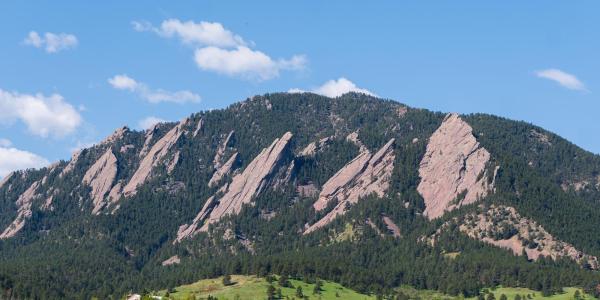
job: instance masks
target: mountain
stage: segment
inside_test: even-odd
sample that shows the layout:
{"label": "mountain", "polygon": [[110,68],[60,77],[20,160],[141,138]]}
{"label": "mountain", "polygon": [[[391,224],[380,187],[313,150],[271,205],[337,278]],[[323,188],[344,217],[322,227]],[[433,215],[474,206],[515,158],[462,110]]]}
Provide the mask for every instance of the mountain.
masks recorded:
{"label": "mountain", "polygon": [[525,287],[551,294],[567,286],[580,286],[591,292],[600,281],[598,258],[600,253],[600,158],[537,126],[484,114],[462,115],[433,112],[353,92],[333,99],[309,93],[277,93],[253,97],[224,109],[196,113],[176,123],[162,123],[142,132],[121,127],[104,140],[44,169],[17,171],[5,177],[0,184],[0,287],[11,297],[51,299],[58,298],[120,297],[132,291],[159,290],[225,274],[284,274],[297,278],[320,278],[336,281],[357,291],[388,294],[401,284],[455,295],[476,296],[482,288],[500,285]]}

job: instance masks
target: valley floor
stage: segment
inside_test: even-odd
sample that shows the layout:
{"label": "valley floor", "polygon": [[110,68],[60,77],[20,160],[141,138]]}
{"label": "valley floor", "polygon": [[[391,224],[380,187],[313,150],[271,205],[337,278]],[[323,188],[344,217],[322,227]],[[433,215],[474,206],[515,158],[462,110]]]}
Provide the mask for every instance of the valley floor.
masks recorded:
{"label": "valley floor", "polygon": [[[267,291],[269,284],[266,279],[254,276],[238,275],[231,275],[232,284],[228,286],[223,285],[223,277],[201,280],[192,284],[176,287],[168,294],[170,299],[180,300],[197,299],[205,299],[209,296],[215,297],[220,300],[249,299],[267,299]],[[375,295],[365,295],[344,287],[337,283],[323,280],[321,289],[318,294],[314,293],[315,284],[293,279],[289,279],[291,287],[280,287],[276,279],[272,284],[275,290],[281,289],[282,299],[300,299],[297,295],[297,288],[301,287],[305,299],[319,299],[323,300],[338,299],[358,300],[367,299],[376,299]],[[495,289],[488,289],[484,291],[487,300],[487,293],[493,293],[496,299],[500,299],[503,294],[510,300],[514,299],[519,294],[523,300],[530,299],[566,300],[576,299],[574,296],[577,290],[581,295],[580,299],[597,299],[576,288],[565,288],[563,293],[544,298],[540,292],[524,288],[504,288],[500,287]],[[419,290],[406,286],[396,289],[411,299],[452,300],[476,300],[477,297],[469,298],[448,296],[435,291]],[[153,295],[164,297],[168,291],[162,290]]]}

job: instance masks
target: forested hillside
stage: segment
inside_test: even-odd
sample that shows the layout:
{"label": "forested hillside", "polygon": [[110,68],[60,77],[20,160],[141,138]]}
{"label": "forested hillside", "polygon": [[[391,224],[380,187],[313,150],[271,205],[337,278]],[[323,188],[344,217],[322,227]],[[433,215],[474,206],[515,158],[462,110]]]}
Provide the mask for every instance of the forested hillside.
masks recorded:
{"label": "forested hillside", "polygon": [[286,275],[299,280],[328,279],[363,293],[393,295],[401,284],[455,295],[476,296],[485,286],[526,287],[548,295],[574,285],[593,293],[600,280],[598,260],[600,252],[600,157],[585,151],[554,134],[529,124],[481,114],[462,116],[411,108],[396,102],[354,93],[331,99],[311,93],[258,95],[224,109],[195,113],[177,123],[159,124],[143,133],[123,127],[102,142],[74,154],[73,158],[39,170],[22,170],[7,176],[0,185],[0,283],[7,296],[38,299],[120,297],[133,291],[160,290],[227,274]]}

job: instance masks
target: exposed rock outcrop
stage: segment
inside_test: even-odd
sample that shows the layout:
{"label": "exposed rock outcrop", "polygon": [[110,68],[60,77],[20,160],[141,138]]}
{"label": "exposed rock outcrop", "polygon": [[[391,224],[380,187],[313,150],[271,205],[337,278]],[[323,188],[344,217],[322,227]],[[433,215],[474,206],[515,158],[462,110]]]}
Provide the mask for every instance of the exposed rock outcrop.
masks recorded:
{"label": "exposed rock outcrop", "polygon": [[305,185],[301,185],[297,186],[296,190],[299,196],[304,197],[316,197],[319,195],[319,191],[316,186],[312,183],[309,183]]}
{"label": "exposed rock outcrop", "polygon": [[167,266],[171,265],[178,264],[180,263],[180,259],[179,256],[175,255],[165,260],[160,264],[163,266]]}
{"label": "exposed rock outcrop", "polygon": [[214,172],[208,184],[209,188],[217,185],[221,180],[222,179],[232,171],[233,167],[234,166],[238,156],[238,153],[236,152],[221,166]]}
{"label": "exposed rock outcrop", "polygon": [[187,122],[187,119],[182,121],[176,126],[169,131],[151,147],[140,163],[138,168],[128,183],[123,189],[123,193],[127,196],[135,195],[139,186],[145,183],[145,182],[150,176],[153,168],[159,165],[172,147],[178,140],[184,132],[183,128]]}
{"label": "exposed rock outcrop", "polygon": [[116,130],[110,135],[102,141],[98,144],[100,145],[109,144],[115,143],[114,142],[119,140],[122,139],[126,132],[127,133],[129,130],[129,128],[125,126],[121,127]]}
{"label": "exposed rock outcrop", "polygon": [[124,182],[121,180],[119,180],[112,188],[109,193],[108,195],[108,199],[112,202],[117,202],[120,198],[122,194],[122,190]]}
{"label": "exposed rock outcrop", "polygon": [[14,172],[11,172],[5,176],[0,182],[0,190],[12,177],[13,175],[14,177]]}
{"label": "exposed rock outcrop", "polygon": [[167,173],[170,174],[174,171],[176,166],[179,161],[180,153],[180,151],[177,151],[174,155],[172,159],[169,163],[167,167]]}
{"label": "exposed rock outcrop", "polygon": [[345,138],[349,141],[353,143],[357,146],[359,147],[361,153],[363,152],[367,152],[369,151],[367,147],[359,140],[357,131],[351,133]]}
{"label": "exposed rock outcrop", "polygon": [[200,212],[190,225],[184,225],[179,228],[176,242],[202,231],[207,231],[209,225],[218,222],[223,216],[230,215],[235,215],[240,212],[244,204],[251,204],[253,198],[266,188],[272,177],[277,171],[282,164],[282,160],[285,152],[293,135],[289,131],[280,138],[274,140],[270,146],[263,149],[245,169],[242,173],[234,176],[230,184],[223,186],[217,194],[209,198]]}
{"label": "exposed rock outcrop", "polygon": [[486,167],[490,159],[490,153],[480,145],[472,133],[472,128],[456,114],[448,114],[438,129],[431,136],[424,156],[420,164],[419,173],[421,180],[417,188],[424,200],[426,206],[424,214],[427,218],[432,219],[442,216],[445,212],[476,201],[480,198],[485,197],[493,187],[493,183],[489,185]]}
{"label": "exposed rock outcrop", "polygon": [[146,156],[150,148],[152,140],[153,140],[155,132],[156,132],[157,128],[160,124],[161,123],[157,123],[146,130],[144,143],[142,148],[139,154],[139,157],[143,157]]}
{"label": "exposed rock outcrop", "polygon": [[581,264],[587,264],[593,269],[598,269],[599,265],[597,258],[586,254],[578,250],[572,245],[556,239],[541,226],[534,221],[521,216],[513,207],[492,205],[488,210],[478,214],[470,214],[465,217],[463,223],[459,225],[459,230],[474,239],[480,240],[493,245],[510,250],[516,255],[522,255],[524,251],[529,259],[536,260],[541,256],[549,257],[555,260],[559,258],[569,258]]}
{"label": "exposed rock outcrop", "polygon": [[398,226],[394,223],[392,219],[387,216],[383,216],[382,219],[386,226],[389,232],[396,238],[401,237],[401,232]]}
{"label": "exposed rock outcrop", "polygon": [[548,135],[538,131],[534,129],[531,129],[530,132],[530,137],[547,146],[551,146],[553,144],[550,142],[550,138]]}
{"label": "exposed rock outcrop", "polygon": [[193,133],[193,137],[196,137],[201,130],[202,130],[203,126],[203,119],[200,119],[198,122],[197,126]]}
{"label": "exposed rock outcrop", "polygon": [[313,205],[316,211],[323,211],[332,201],[337,201],[337,205],[327,214],[321,219],[306,229],[304,234],[307,234],[325,226],[335,219],[336,217],[345,213],[348,206],[359,201],[360,198],[365,197],[371,194],[375,194],[380,197],[384,196],[388,189],[393,169],[395,156],[393,145],[395,140],[393,138],[374,154],[371,154],[366,148],[355,158],[340,170],[324,184],[318,199]]}
{"label": "exposed rock outcrop", "polygon": [[230,131],[230,132],[218,147],[218,148],[213,161],[213,165],[215,169],[219,169],[222,166],[223,162],[222,163],[223,158],[231,140],[234,134],[234,131]]}
{"label": "exposed rock outcrop", "polygon": [[106,204],[105,200],[105,195],[110,191],[115,178],[117,174],[117,160],[110,147],[109,147],[105,153],[88,169],[83,178],[83,183],[88,185],[92,188],[90,194],[92,198],[94,206],[92,213],[97,215],[103,207],[104,208]]}
{"label": "exposed rock outcrop", "polygon": [[12,237],[18,233],[22,229],[26,222],[26,220],[30,218],[32,214],[31,210],[33,202],[37,197],[36,192],[41,182],[36,181],[22,194],[19,197],[16,202],[18,208],[17,215],[15,219],[0,235],[0,239],[6,239]]}
{"label": "exposed rock outcrop", "polygon": [[124,145],[120,147],[120,153],[124,153],[130,150],[130,149],[134,149],[135,147],[135,146],[131,144],[126,144],[128,145]]}
{"label": "exposed rock outcrop", "polygon": [[79,157],[81,154],[81,150],[76,150],[72,155],[71,159],[64,169],[62,171],[60,175],[60,177],[63,177],[74,169],[78,161]]}
{"label": "exposed rock outcrop", "polygon": [[314,156],[316,153],[320,151],[331,141],[331,137],[326,137],[321,139],[317,142],[312,142],[310,143],[304,148],[299,152],[298,156],[306,156],[304,157]]}

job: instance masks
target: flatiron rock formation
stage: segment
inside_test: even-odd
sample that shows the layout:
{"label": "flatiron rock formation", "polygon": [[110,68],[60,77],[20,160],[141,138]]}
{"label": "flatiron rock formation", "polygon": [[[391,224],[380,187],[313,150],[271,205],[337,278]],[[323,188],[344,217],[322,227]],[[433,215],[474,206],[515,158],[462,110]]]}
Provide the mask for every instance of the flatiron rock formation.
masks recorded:
{"label": "flatiron rock formation", "polygon": [[[250,204],[254,197],[266,188],[273,174],[275,174],[282,161],[286,149],[293,135],[289,131],[280,138],[274,140],[270,146],[263,149],[245,169],[242,173],[234,176],[230,184],[220,189],[224,194],[218,198],[216,195],[209,198],[200,212],[190,225],[184,225],[180,227],[176,241],[180,241],[185,238],[191,236],[200,231],[207,231],[210,224],[218,222],[224,215],[237,214],[241,211],[243,204]],[[199,225],[202,225],[198,230]]]}
{"label": "flatiron rock formation", "polygon": [[214,172],[208,184],[209,188],[215,186],[220,182],[223,177],[229,174],[232,170],[238,156],[238,153],[236,152],[222,165]]}
{"label": "flatiron rock formation", "polygon": [[332,201],[337,201],[337,205],[327,215],[305,230],[304,234],[307,234],[327,225],[338,216],[345,213],[348,205],[358,202],[360,198],[365,197],[371,194],[375,194],[380,197],[384,196],[388,189],[393,168],[395,158],[393,145],[395,140],[391,138],[376,154],[371,154],[366,148],[355,158],[341,169],[326,182],[323,187],[318,199],[313,205],[316,211],[323,211]]}
{"label": "flatiron rock formation", "polygon": [[5,176],[0,182],[0,188],[1,188],[13,177],[15,173],[13,172],[11,172]]}
{"label": "flatiron rock formation", "polygon": [[125,126],[116,130],[109,136],[99,143],[99,145],[111,144],[123,138],[123,137],[129,130],[129,128]]}
{"label": "flatiron rock formation", "polygon": [[78,161],[79,157],[81,153],[81,150],[77,150],[79,151],[74,152],[71,158],[71,159],[67,165],[61,172],[60,177],[62,177],[66,175],[74,169]]}
{"label": "flatiron rock formation", "polygon": [[[151,147],[140,163],[138,168],[128,183],[123,189],[123,195],[128,196],[135,195],[139,186],[145,183],[151,174],[152,169],[161,163],[163,159],[169,152],[169,151],[181,136],[184,131],[183,127],[187,123],[187,119],[182,121],[168,132]],[[146,139],[148,142],[148,135]]]}
{"label": "flatiron rock formation", "polygon": [[312,142],[310,143],[304,148],[299,152],[298,156],[303,156],[308,157],[313,156],[318,152],[322,150],[331,140],[331,137],[326,137],[321,139],[317,142]]}
{"label": "flatiron rock formation", "polygon": [[198,122],[197,126],[193,133],[193,137],[196,137],[201,130],[202,130],[203,126],[203,119],[200,119]]}
{"label": "flatiron rock formation", "polygon": [[486,167],[490,159],[490,153],[480,145],[472,133],[472,128],[456,114],[448,114],[438,129],[431,136],[424,156],[420,164],[419,173],[421,180],[417,189],[423,198],[426,206],[424,214],[427,218],[432,219],[442,216],[446,212],[461,206],[472,203],[485,196],[494,187],[487,184]]}
{"label": "flatiron rock formation", "polygon": [[18,208],[17,215],[15,219],[0,235],[0,239],[6,239],[12,237],[18,233],[22,229],[26,222],[26,220],[30,218],[32,214],[31,208],[33,202],[37,196],[36,192],[40,184],[40,181],[35,181],[24,193],[20,195],[16,202]]}
{"label": "flatiron rock formation", "polygon": [[88,169],[83,178],[83,183],[88,185],[92,188],[90,194],[92,198],[94,206],[92,213],[94,214],[98,214],[102,208],[106,206],[105,196],[111,189],[114,180],[117,174],[117,159],[109,147],[106,152]]}
{"label": "flatiron rock formation", "polygon": [[230,131],[230,132],[218,147],[217,151],[214,158],[213,163],[215,169],[219,169],[222,165],[223,156],[224,156],[228,146],[234,134],[234,131]]}

